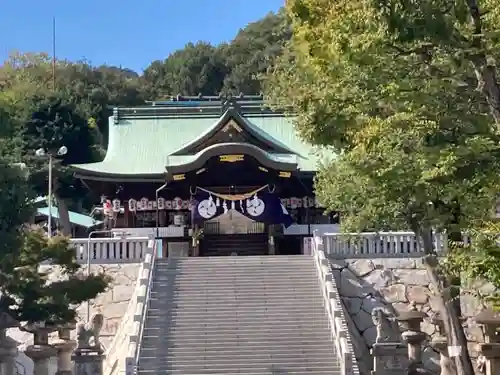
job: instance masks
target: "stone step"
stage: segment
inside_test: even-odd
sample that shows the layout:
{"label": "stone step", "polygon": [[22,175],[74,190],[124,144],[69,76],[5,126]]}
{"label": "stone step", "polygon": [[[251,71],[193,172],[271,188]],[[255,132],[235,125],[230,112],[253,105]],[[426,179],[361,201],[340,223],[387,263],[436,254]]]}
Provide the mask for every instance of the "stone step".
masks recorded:
{"label": "stone step", "polygon": [[[256,371],[243,371],[235,370],[238,372],[228,372],[226,371],[222,373],[215,372],[210,369],[199,369],[194,372],[186,372],[186,370],[169,370],[168,373],[170,375],[279,375],[285,374],[288,375],[340,375],[340,371],[328,369],[319,369],[306,371],[302,368],[298,370],[292,369],[287,369],[286,372],[278,370],[268,370],[270,369],[254,372]],[[158,375],[158,370],[154,369],[148,370],[139,369],[138,375]]]}
{"label": "stone step", "polygon": [[169,321],[168,323],[162,322],[157,322],[149,321],[146,327],[144,327],[144,332],[148,331],[152,334],[155,332],[171,330],[182,330],[183,332],[203,330],[207,334],[213,331],[226,332],[226,331],[231,332],[253,330],[257,331],[264,330],[286,330],[293,329],[316,330],[320,331],[328,328],[328,324],[325,322],[316,322],[304,323],[295,321],[279,322],[270,320],[267,322],[258,321],[241,323],[236,322],[231,325],[222,323],[214,324],[205,324],[204,322],[200,322],[197,324],[189,322],[183,323],[179,321],[175,322]]}
{"label": "stone step", "polygon": [[260,279],[256,278],[223,278],[216,280],[209,280],[202,278],[193,278],[181,280],[177,280],[158,278],[153,280],[152,284],[153,289],[160,288],[160,290],[181,288],[205,289],[209,290],[219,288],[230,290],[245,288],[259,290],[265,289],[272,290],[279,290],[284,287],[304,290],[308,288],[312,290],[320,290],[319,279],[296,279],[296,280],[284,278],[264,278]]}
{"label": "stone step", "polygon": [[180,366],[174,366],[168,364],[157,366],[148,373],[141,369],[139,374],[150,374],[154,375],[163,374],[174,375],[178,374],[181,375],[191,374],[200,375],[204,374],[219,375],[225,375],[233,373],[240,375],[255,373],[259,374],[280,375],[284,374],[288,375],[293,374],[307,375],[316,373],[319,370],[331,375],[340,375],[340,368],[333,362],[327,362],[323,364],[299,364],[293,365],[285,363],[281,364],[275,364],[271,363],[263,364],[256,363],[243,366],[236,363],[218,366],[205,366],[202,364],[188,364]]}
{"label": "stone step", "polygon": [[278,346],[274,345],[264,345],[260,343],[252,345],[248,344],[227,345],[223,343],[217,345],[206,343],[206,345],[199,345],[187,347],[169,346],[167,350],[162,347],[147,347],[141,346],[141,355],[148,356],[160,355],[164,356],[182,354],[204,355],[209,356],[213,354],[229,355],[247,353],[265,354],[268,353],[286,353],[290,352],[305,353],[322,353],[325,355],[331,355],[335,350],[333,344],[327,345],[315,342],[305,346],[302,343],[299,345],[295,343],[287,343],[287,345]]}
{"label": "stone step", "polygon": [[[272,330],[268,329],[258,330],[243,330],[236,332],[232,331],[210,332],[204,332],[203,330],[189,331],[185,332],[182,329],[169,332],[169,340],[173,341],[182,340],[177,343],[179,343],[191,340],[203,340],[201,339],[211,340],[214,342],[221,340],[233,341],[240,341],[244,339],[251,340],[255,340],[262,339],[267,340],[279,334],[283,339],[287,339],[290,341],[301,339],[325,338],[327,334],[321,335],[321,331],[298,332],[296,329],[282,330]],[[152,339],[159,336],[145,329],[143,335],[143,339]]]}
{"label": "stone step", "polygon": [[287,299],[282,301],[278,300],[278,301],[270,299],[254,300],[251,299],[247,300],[242,300],[228,301],[224,307],[211,302],[202,303],[199,301],[193,300],[179,301],[157,300],[151,300],[150,304],[151,308],[155,304],[158,306],[167,307],[174,309],[182,309],[197,308],[199,307],[205,309],[219,309],[223,308],[230,309],[246,308],[253,307],[257,309],[270,308],[277,306],[283,307],[284,306],[291,306],[302,307],[306,310],[313,305],[318,305],[319,298],[314,298],[310,299],[303,299],[293,300]]}
{"label": "stone step", "polygon": [[251,279],[255,277],[258,277],[262,279],[266,279],[269,281],[283,278],[299,282],[303,280],[308,280],[310,281],[318,279],[315,272],[299,271],[301,272],[294,272],[290,270],[286,270],[280,269],[282,270],[263,271],[263,270],[244,272],[224,272],[224,273],[215,271],[211,272],[199,272],[201,273],[189,272],[184,274],[163,272],[154,274],[154,280],[187,280],[195,278],[201,278],[212,281],[217,281],[221,279]]}
{"label": "stone step", "polygon": [[163,270],[154,272],[154,277],[172,278],[193,276],[208,277],[214,276],[233,277],[238,277],[256,275],[264,277],[275,276],[289,276],[295,278],[299,276],[304,277],[316,278],[316,271],[308,269],[298,269],[296,270],[288,268],[270,269],[259,269],[257,268],[249,270],[245,270],[242,268],[241,270],[233,269],[229,271],[213,270],[185,270],[181,271],[177,270]]}
{"label": "stone step", "polygon": [[202,288],[192,289],[188,288],[169,290],[165,287],[152,289],[150,295],[150,300],[160,300],[162,301],[166,299],[171,300],[177,298],[188,298],[199,299],[203,301],[207,298],[225,298],[230,297],[234,298],[247,297],[252,298],[262,296],[262,300],[273,299],[288,299],[313,298],[323,301],[323,296],[319,288],[288,288],[284,286],[278,289],[261,288],[263,289],[247,288],[231,288],[215,289]]}
{"label": "stone step", "polygon": [[194,257],[170,259],[164,258],[157,258],[156,265],[161,266],[171,264],[181,265],[192,264],[236,264],[247,263],[274,264],[276,263],[289,264],[294,262],[308,264],[312,265],[314,261],[313,257],[308,255],[277,255],[275,256],[264,255],[260,256],[242,256],[226,258],[216,257]]}
{"label": "stone step", "polygon": [[320,308],[309,309],[303,308],[299,309],[292,305],[276,306],[270,306],[266,309],[258,305],[242,305],[237,309],[233,309],[223,306],[198,305],[185,309],[183,308],[179,309],[171,306],[151,305],[146,317],[149,318],[164,319],[176,316],[192,316],[192,313],[198,312],[198,319],[215,317],[218,313],[222,320],[226,317],[246,317],[258,319],[265,317],[285,318],[286,316],[293,317],[309,317],[314,318],[317,316],[325,316],[327,310]]}
{"label": "stone step", "polygon": [[284,365],[291,367],[301,365],[313,364],[317,366],[335,366],[335,359],[331,358],[318,356],[309,357],[305,356],[298,356],[292,353],[281,355],[257,356],[237,356],[225,357],[221,356],[203,357],[196,360],[192,357],[169,357],[165,356],[159,357],[145,358],[141,357],[139,361],[139,366],[148,367],[166,365],[172,365],[172,367],[189,367],[198,364],[207,367],[211,366],[221,368],[228,366],[236,366],[241,369],[260,367],[265,364],[272,365]]}
{"label": "stone step", "polygon": [[225,277],[217,278],[189,277],[172,279],[160,277],[154,279],[152,283],[153,288],[159,287],[162,288],[190,287],[194,289],[201,289],[228,288],[226,289],[243,288],[261,290],[263,287],[271,290],[278,290],[284,287],[293,287],[302,289],[307,288],[315,288],[311,290],[319,290],[319,280],[310,278],[294,279],[290,277],[273,277],[265,277],[261,278],[255,277]]}
{"label": "stone step", "polygon": [[243,286],[234,285],[230,286],[226,284],[219,287],[212,285],[200,285],[196,288],[189,285],[177,285],[173,287],[167,285],[157,284],[151,290],[151,295],[159,298],[169,297],[173,295],[187,295],[191,294],[204,295],[231,295],[266,294],[276,296],[284,295],[297,296],[305,296],[310,295],[321,296],[321,291],[319,285],[315,287],[309,286],[297,286],[287,285],[273,286],[273,288],[254,286]]}
{"label": "stone step", "polygon": [[306,301],[309,303],[323,303],[323,297],[319,295],[293,292],[279,293],[273,293],[265,292],[261,294],[252,291],[248,292],[243,291],[236,294],[229,292],[218,294],[208,292],[204,293],[192,293],[188,292],[171,294],[156,292],[151,293],[149,301],[154,303],[158,302],[160,303],[182,301],[190,300],[193,301],[197,301],[201,304],[211,303],[211,301],[228,300],[236,302],[237,301],[241,301],[260,300],[264,301],[268,300],[279,301],[288,301],[292,300],[293,302],[302,301]]}
{"label": "stone step", "polygon": [[201,316],[199,311],[192,311],[186,312],[172,311],[155,314],[148,314],[146,318],[147,322],[160,321],[167,322],[171,320],[178,321],[191,321],[195,320],[216,321],[216,320],[223,321],[225,316],[233,318],[235,317],[239,319],[252,319],[265,321],[267,319],[276,319],[277,317],[288,320],[295,319],[304,319],[306,316],[312,320],[327,320],[325,311],[314,311],[310,313],[302,311],[296,312],[264,311],[254,312],[251,310],[241,312],[227,311],[222,315],[218,312],[204,312]]}
{"label": "stone step", "polygon": [[249,337],[243,338],[233,337],[226,341],[215,341],[209,338],[202,337],[198,338],[185,338],[181,341],[175,342],[168,337],[163,336],[159,337],[144,337],[140,348],[163,348],[167,349],[182,348],[193,348],[193,350],[197,350],[201,348],[214,348],[218,347],[229,348],[255,348],[256,346],[269,347],[294,347],[299,346],[304,347],[328,346],[333,345],[329,331],[323,335],[312,337],[300,337],[294,340],[290,340],[290,338],[278,335],[262,337]]}
{"label": "stone step", "polygon": [[274,324],[283,323],[297,323],[301,324],[310,323],[327,325],[326,312],[322,312],[323,318],[318,320],[317,315],[313,315],[312,318],[308,315],[304,316],[298,314],[296,315],[290,315],[290,314],[277,317],[275,314],[261,314],[257,316],[253,315],[238,315],[234,313],[226,316],[192,316],[180,317],[170,316],[168,320],[157,317],[146,317],[146,322],[156,323],[158,320],[166,324],[195,324],[199,322],[207,325],[216,324],[253,324],[254,322],[258,322],[264,324],[270,323]]}
{"label": "stone step", "polygon": [[150,299],[148,307],[152,309],[176,309],[195,306],[202,308],[210,309],[215,307],[220,308],[221,304],[225,304],[229,307],[233,307],[237,308],[250,305],[266,307],[270,305],[276,305],[291,306],[295,305],[304,306],[319,306],[324,301],[320,297],[310,296],[301,298],[296,295],[286,296],[278,296],[274,297],[269,295],[265,300],[256,296],[243,296],[236,298],[234,296],[200,297],[191,297],[161,298]]}

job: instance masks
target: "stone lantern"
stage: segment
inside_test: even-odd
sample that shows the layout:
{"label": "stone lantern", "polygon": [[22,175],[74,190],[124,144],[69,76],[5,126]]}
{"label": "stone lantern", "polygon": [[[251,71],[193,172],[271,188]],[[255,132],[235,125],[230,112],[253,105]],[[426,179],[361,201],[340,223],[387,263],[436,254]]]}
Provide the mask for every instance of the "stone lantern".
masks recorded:
{"label": "stone lantern", "polygon": [[15,359],[17,355],[17,345],[15,341],[11,339],[7,336],[7,329],[11,328],[18,327],[18,322],[13,319],[9,314],[5,313],[0,313],[0,375],[10,375],[15,373]]}
{"label": "stone lantern", "polygon": [[56,356],[58,350],[48,343],[49,339],[49,334],[57,329],[55,325],[42,322],[38,323],[31,323],[21,327],[21,330],[34,334],[33,344],[28,346],[25,351],[25,354],[33,360],[34,368],[33,375],[49,375],[49,362],[50,358]]}
{"label": "stone lantern", "polygon": [[476,323],[483,325],[484,329],[485,343],[478,344],[478,349],[480,356],[478,359],[478,367],[481,372],[486,375],[495,375],[500,373],[500,336],[498,332],[500,325],[500,313],[489,310],[485,310],[476,317]]}
{"label": "stone lantern", "polygon": [[426,313],[417,310],[415,302],[412,302],[408,311],[403,311],[396,319],[401,325],[403,330],[402,335],[403,339],[407,342],[408,348],[408,356],[409,362],[408,371],[408,375],[427,374],[429,373],[424,369],[422,359],[422,345],[427,335],[421,331],[421,324],[427,315]]}
{"label": "stone lantern", "polygon": [[71,339],[71,332],[77,325],[73,322],[58,327],[58,338],[52,342],[53,347],[57,350],[57,370],[56,375],[72,375],[73,371],[72,354],[77,345],[76,341]]}
{"label": "stone lantern", "polygon": [[431,317],[431,323],[435,325],[437,329],[437,335],[432,339],[431,344],[432,348],[440,353],[440,366],[441,370],[440,375],[452,375],[456,373],[456,367],[454,361],[450,357],[448,350],[448,345],[447,338],[445,332],[444,323],[442,317],[437,313]]}

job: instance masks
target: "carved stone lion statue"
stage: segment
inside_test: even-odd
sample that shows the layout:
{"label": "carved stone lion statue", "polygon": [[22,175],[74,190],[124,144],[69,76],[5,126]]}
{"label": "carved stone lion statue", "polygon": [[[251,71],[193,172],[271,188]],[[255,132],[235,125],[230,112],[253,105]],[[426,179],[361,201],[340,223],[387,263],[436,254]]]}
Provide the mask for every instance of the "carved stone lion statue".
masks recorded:
{"label": "carved stone lion statue", "polygon": [[395,316],[386,309],[379,307],[372,309],[372,320],[376,328],[377,335],[376,339],[376,343],[392,342],[393,343],[402,341],[400,336],[399,327],[395,319],[394,320]]}
{"label": "carved stone lion statue", "polygon": [[103,326],[104,320],[103,315],[98,313],[93,316],[89,323],[82,323],[77,326],[77,349],[101,349],[100,338],[99,339],[100,332]]}

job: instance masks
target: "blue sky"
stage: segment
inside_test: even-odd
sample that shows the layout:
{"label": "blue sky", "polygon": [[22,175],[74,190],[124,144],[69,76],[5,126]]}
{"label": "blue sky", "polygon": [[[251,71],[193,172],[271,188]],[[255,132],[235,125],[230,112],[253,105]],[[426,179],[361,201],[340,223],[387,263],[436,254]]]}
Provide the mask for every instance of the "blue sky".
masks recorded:
{"label": "blue sky", "polygon": [[18,50],[24,52],[52,52],[52,17],[56,18],[57,31],[56,56],[73,60],[85,58],[95,65],[105,64],[122,66],[141,72],[152,60],[163,59],[176,49],[181,48],[188,42],[202,40],[214,43],[230,40],[245,25],[262,17],[269,12],[278,10],[285,0],[179,0],[149,0],[135,1],[101,0],[73,1],[51,0],[46,1],[32,0],[0,0],[0,61],[4,61],[11,50]]}

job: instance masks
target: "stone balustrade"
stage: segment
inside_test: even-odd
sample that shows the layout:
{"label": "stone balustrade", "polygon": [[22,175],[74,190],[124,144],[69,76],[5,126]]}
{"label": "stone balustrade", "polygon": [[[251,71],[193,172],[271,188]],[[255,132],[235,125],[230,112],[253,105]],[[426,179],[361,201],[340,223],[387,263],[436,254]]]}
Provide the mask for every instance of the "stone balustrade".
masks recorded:
{"label": "stone balustrade", "polygon": [[138,358],[142,336],[143,325],[145,320],[152,280],[153,272],[156,256],[156,250],[155,241],[151,239],[148,245],[148,249],[146,253],[138,280],[138,290],[135,297],[136,299],[134,312],[128,338],[128,342],[123,354],[125,357],[125,375],[135,375],[137,367]]}
{"label": "stone balustrade", "polygon": [[313,255],[325,303],[325,308],[328,315],[332,338],[335,345],[335,352],[337,353],[341,366],[342,375],[359,375],[359,370],[350,337],[350,333],[347,324],[343,309],[340,302],[340,298],[336,284],[331,272],[331,268],[323,250],[323,245],[321,241],[321,237],[315,237],[315,241],[313,241]]}
{"label": "stone balustrade", "polygon": [[118,329],[110,346],[106,353],[106,359],[104,365],[104,374],[108,375],[121,374],[125,372],[126,362],[123,358],[128,350],[132,340],[135,344],[138,338],[137,331],[139,329],[137,326],[140,321],[138,315],[138,309],[141,313],[144,308],[144,303],[150,276],[153,265],[152,264],[153,259],[156,248],[154,242],[150,240],[143,260],[139,269],[139,275],[136,282],[135,287],[126,311]]}
{"label": "stone balustrade", "polygon": [[88,263],[89,259],[92,264],[99,263],[103,264],[118,263],[139,263],[144,257],[148,243],[148,237],[130,237],[118,238],[93,238],[71,239],[70,242],[75,248],[78,263]]}
{"label": "stone balustrade", "polygon": [[[323,237],[324,250],[328,257],[345,258],[352,258],[356,257],[363,258],[397,257],[420,256],[423,252],[414,232],[396,231],[398,232],[373,232],[351,233],[325,233],[321,234],[316,232],[315,235],[319,235]],[[442,234],[434,234],[435,248],[439,251],[445,251],[447,246],[447,237]]]}

